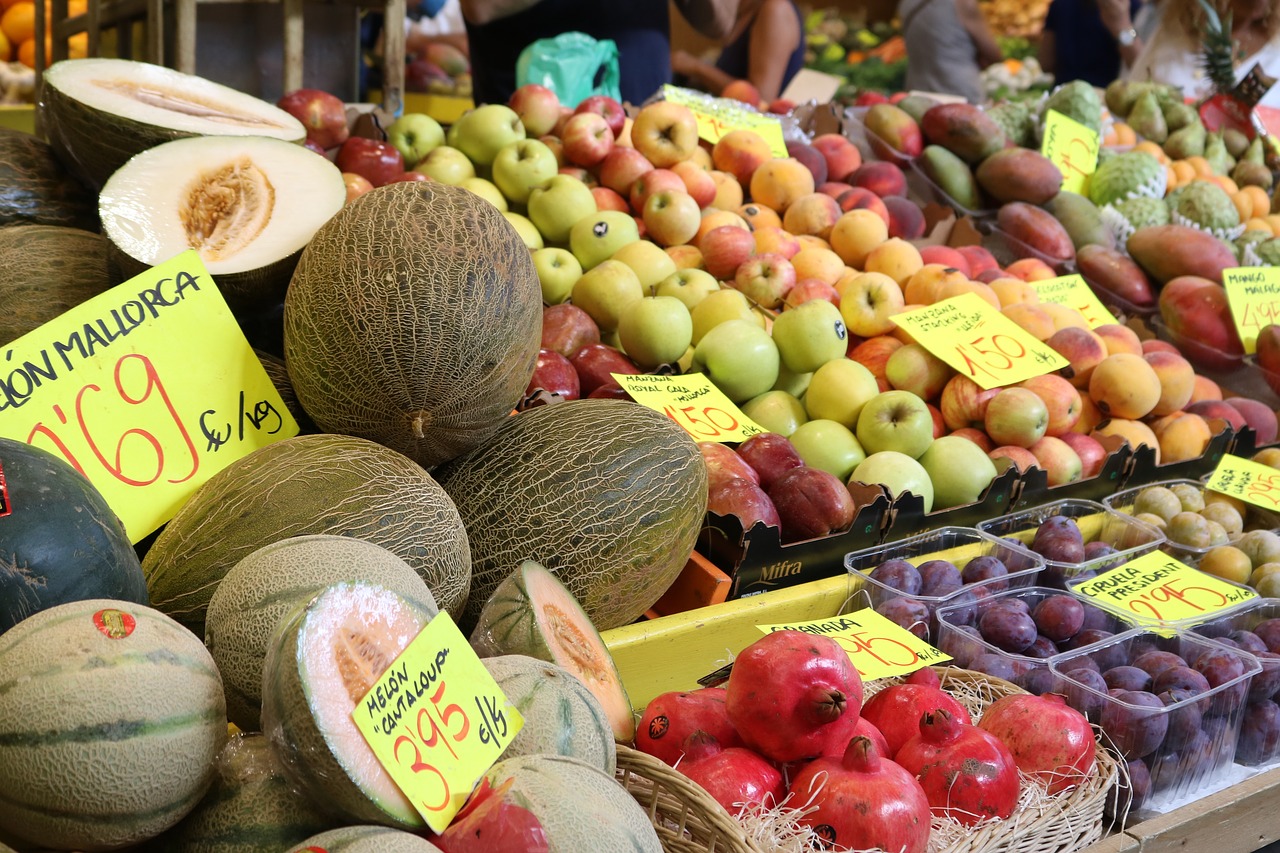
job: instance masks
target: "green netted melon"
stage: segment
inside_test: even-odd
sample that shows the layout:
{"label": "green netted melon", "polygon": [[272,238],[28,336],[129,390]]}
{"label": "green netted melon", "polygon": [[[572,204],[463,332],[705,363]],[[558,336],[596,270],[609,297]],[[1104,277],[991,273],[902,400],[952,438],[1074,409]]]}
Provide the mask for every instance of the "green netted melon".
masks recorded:
{"label": "green netted melon", "polygon": [[302,144],[307,132],[300,121],[272,104],[213,81],[157,65],[122,59],[86,58],[58,61],[44,71],[38,108],[40,121],[59,159],[74,173],[94,187],[99,187],[135,154],[170,140],[194,136],[258,136]]}
{"label": "green netted melon", "polygon": [[19,224],[54,225],[96,231],[98,226],[97,195],[71,175],[61,163],[48,143],[33,135],[0,127],[0,226]]}
{"label": "green netted melon", "polygon": [[290,786],[266,738],[260,732],[232,737],[219,753],[215,762],[216,774],[213,786],[192,812],[177,825],[154,840],[146,849],[160,853],[276,853],[334,825],[336,821],[303,797]]}
{"label": "green netted melon", "polygon": [[380,763],[351,716],[375,682],[431,619],[431,613],[390,591],[371,584],[345,583],[331,586],[293,610],[273,638],[264,673],[262,725],[289,779],[308,797],[349,822],[378,824],[404,828],[422,828],[426,823]]}
{"label": "green netted melon", "polygon": [[316,853],[320,851],[327,853],[441,853],[440,848],[425,839],[407,832],[380,826],[351,826],[331,830],[304,840],[299,844],[288,849],[288,853]]}
{"label": "green netted melon", "polygon": [[562,755],[578,758],[612,776],[616,768],[616,747],[609,721],[601,705],[581,681],[565,668],[524,655],[503,655],[481,659],[483,664],[506,698],[520,713],[524,721],[522,729],[503,752],[503,758],[539,754]]}
{"label": "green netted melon", "polygon": [[398,182],[364,193],[321,228],[303,252],[287,291],[284,318],[284,350],[289,373],[304,409],[322,430],[365,437],[405,454],[429,469],[486,442],[506,419],[528,386],[541,342],[541,287],[528,250],[514,229],[494,206],[467,190],[439,183]]}
{"label": "green netted melon", "polygon": [[630,743],[634,736],[634,720],[631,703],[611,655],[591,621],[573,596],[553,574],[534,561],[524,561],[495,590],[483,607],[476,627],[469,638],[473,649],[482,657],[505,655],[522,655],[557,664],[574,674],[595,697],[608,717],[614,736],[618,741]]}
{"label": "green netted melon", "polygon": [[172,827],[197,805],[213,782],[215,757],[228,737],[222,686],[216,667],[200,640],[167,616],[145,606],[114,600],[98,599],[67,603],[34,615],[0,636],[0,832],[39,846],[65,850],[104,851],[139,844]]}
{"label": "green netted melon", "polygon": [[441,608],[460,614],[470,587],[470,556],[467,533],[451,498],[425,470],[404,456],[372,442],[352,437],[321,434],[290,438],[264,447],[215,474],[189,498],[149,549],[142,563],[152,604],[204,636],[205,610],[217,584],[236,563],[258,548],[293,536],[324,533],[364,540],[382,546],[406,561],[424,580]]}
{"label": "green netted melon", "polygon": [[524,560],[534,560],[553,572],[567,587],[600,631],[631,622],[652,605],[674,581],[691,554],[706,513],[707,469],[694,440],[669,418],[626,400],[584,399],[533,408],[506,420],[496,434],[477,449],[437,469],[436,478],[454,500],[467,529],[472,555],[472,588],[464,621],[467,630],[473,630],[485,603],[496,587]]}
{"label": "green netted melon", "polygon": [[255,353],[268,377],[279,394],[286,407],[299,425],[300,434],[314,433],[318,431],[303,410],[289,378],[285,362],[282,358],[260,349],[255,348]]}
{"label": "green netted melon", "polygon": [[325,535],[291,537],[261,548],[245,556],[221,579],[209,603],[205,625],[205,642],[223,676],[229,720],[244,730],[259,730],[264,662],[273,632],[292,607],[333,584],[345,581],[365,581],[382,586],[417,604],[433,616],[439,611],[431,592],[421,577],[402,559],[379,545],[348,537]]}
{"label": "green netted melon", "polygon": [[13,341],[85,301],[103,292],[123,280],[111,261],[108,242],[99,234],[72,227],[33,224],[0,227],[0,304],[5,307],[0,313],[0,345]]}
{"label": "green netted melon", "polygon": [[529,755],[500,760],[487,772],[486,779],[495,787],[508,779],[514,779],[510,794],[514,802],[532,812],[546,833],[550,853],[582,853],[586,851],[627,851],[631,853],[662,853],[663,847],[645,810],[615,779],[581,760],[564,756]]}

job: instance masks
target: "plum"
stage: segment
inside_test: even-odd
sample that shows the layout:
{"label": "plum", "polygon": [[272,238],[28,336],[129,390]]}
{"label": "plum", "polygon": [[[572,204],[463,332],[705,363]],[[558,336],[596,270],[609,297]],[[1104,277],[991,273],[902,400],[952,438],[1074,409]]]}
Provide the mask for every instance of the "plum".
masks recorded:
{"label": "plum", "polygon": [[1269,762],[1275,758],[1280,748],[1280,706],[1268,699],[1249,703],[1245,708],[1235,754],[1235,761],[1249,767]]}
{"label": "plum", "polygon": [[1059,642],[1065,641],[1076,635],[1083,627],[1085,606],[1078,600],[1068,594],[1049,595],[1036,605],[1031,614],[1039,632],[1052,641]]}
{"label": "plum", "polygon": [[986,652],[975,656],[970,660],[969,668],[974,671],[982,672],[991,676],[1015,683],[1021,673],[1012,660],[1002,655]]}
{"label": "plum", "polygon": [[1124,665],[1111,668],[1103,672],[1103,678],[1109,689],[1118,689],[1130,691],[1148,691],[1152,685],[1152,678],[1145,670],[1129,665]]}
{"label": "plum", "polygon": [[989,608],[980,617],[978,627],[984,639],[1001,650],[1013,653],[1020,653],[1035,642],[1037,635],[1036,626],[1030,615],[1010,608]]}
{"label": "plum", "polygon": [[1168,726],[1163,748],[1178,750],[1191,741],[1193,737],[1200,734],[1203,715],[1198,702],[1192,701],[1196,694],[1189,690],[1181,688],[1173,688],[1157,694],[1166,707],[1171,707],[1168,716]]}
{"label": "plum", "polygon": [[1254,675],[1250,682],[1248,697],[1249,701],[1256,701],[1273,698],[1280,689],[1280,654],[1265,651],[1255,654],[1262,665],[1262,671]]}
{"label": "plum", "polygon": [[941,650],[952,657],[955,665],[964,668],[970,668],[970,661],[975,655],[984,653],[986,648],[976,627],[972,625],[959,625],[945,635],[942,641]]}
{"label": "plum", "polygon": [[929,560],[919,565],[918,570],[922,581],[921,594],[929,596],[940,597],[948,595],[959,590],[963,584],[960,572],[952,562],[945,560]]}
{"label": "plum", "polygon": [[[1085,561],[1091,561],[1119,553],[1117,549],[1110,544],[1100,540],[1096,540],[1085,544],[1084,549]],[[1125,562],[1122,557],[1112,560],[1103,562],[1090,569],[1097,573],[1102,573],[1117,567]]]}
{"label": "plum", "polygon": [[1209,649],[1198,656],[1193,665],[1194,669],[1201,673],[1213,688],[1223,688],[1212,704],[1208,714],[1216,713],[1227,714],[1243,703],[1247,695],[1248,683],[1242,677],[1245,671],[1245,662],[1238,654],[1226,649]]}
{"label": "plum", "polygon": [[1034,642],[1019,653],[1025,656],[1038,659],[1047,659],[1059,653],[1058,649],[1052,640],[1042,634],[1037,636]]}
{"label": "plum", "polygon": [[1086,716],[1092,722],[1098,722],[1105,700],[1103,696],[1107,693],[1108,688],[1102,676],[1094,669],[1079,667],[1067,672],[1068,680],[1063,690],[1069,705]]}
{"label": "plum", "polygon": [[1055,676],[1046,666],[1038,666],[1030,669],[1019,678],[1017,683],[1026,691],[1034,695],[1040,695],[1054,691],[1055,683]]}
{"label": "plum", "polygon": [[1132,665],[1145,670],[1151,675],[1153,679],[1157,677],[1166,669],[1179,666],[1183,667],[1187,666],[1187,662],[1180,656],[1175,653],[1166,651],[1148,651],[1134,656],[1131,661]]}
{"label": "plum", "polygon": [[878,565],[869,573],[870,577],[883,584],[907,595],[915,595],[921,593],[922,583],[922,578],[916,567],[904,559],[894,558],[885,561]]}
{"label": "plum", "polygon": [[1255,655],[1269,651],[1266,645],[1258,635],[1250,631],[1238,629],[1228,633],[1227,638],[1235,642],[1236,646]]}
{"label": "plum", "polygon": [[1141,758],[1153,753],[1163,741],[1167,732],[1168,718],[1164,704],[1157,696],[1145,691],[1115,690],[1113,694],[1113,701],[1107,702],[1102,710],[1100,724],[1124,759]]}
{"label": "plum", "polygon": [[905,597],[900,597],[883,602],[876,606],[876,611],[901,627],[912,632],[922,639],[928,639],[929,633],[929,625],[932,615],[928,607],[923,603],[917,600]]}
{"label": "plum", "polygon": [[1046,519],[1038,526],[1031,545],[1032,550],[1041,555],[1048,561],[1062,563],[1077,564],[1085,561],[1085,554],[1083,538],[1075,521],[1064,516],[1053,516]]}
{"label": "plum", "polygon": [[1269,651],[1280,653],[1280,618],[1272,618],[1264,621],[1255,626],[1253,631],[1257,636],[1263,640]]}
{"label": "plum", "polygon": [[[1121,783],[1111,789],[1105,808],[1107,814],[1116,817],[1138,810],[1150,797],[1152,790],[1152,778],[1147,764],[1140,759],[1126,761],[1127,773],[1121,778]],[[1127,785],[1123,782],[1127,778]]]}
{"label": "plum", "polygon": [[1188,690],[1193,696],[1208,692],[1211,686],[1205,676],[1197,670],[1184,666],[1175,666],[1163,670],[1153,680],[1152,692],[1159,694],[1169,690]]}
{"label": "plum", "polygon": [[964,584],[971,584],[986,581],[991,581],[985,586],[992,591],[1002,591],[1008,588],[1008,581],[992,579],[1002,578],[1008,574],[1009,570],[1003,561],[993,555],[983,555],[971,559],[965,566],[961,573],[961,578]]}

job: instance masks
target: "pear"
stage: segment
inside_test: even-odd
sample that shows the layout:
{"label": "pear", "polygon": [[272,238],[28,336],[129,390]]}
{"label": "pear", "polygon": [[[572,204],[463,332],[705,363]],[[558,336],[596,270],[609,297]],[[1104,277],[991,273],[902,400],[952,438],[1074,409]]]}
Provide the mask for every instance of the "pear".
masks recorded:
{"label": "pear", "polygon": [[1248,148],[1250,144],[1248,137],[1241,131],[1235,128],[1227,128],[1222,131],[1224,142],[1228,151],[1232,157],[1239,158],[1243,155]]}
{"label": "pear", "polygon": [[1210,133],[1207,137],[1203,155],[1216,175],[1229,175],[1235,164],[1235,160],[1227,150],[1221,133]]}
{"label": "pear", "polygon": [[1104,95],[1105,104],[1112,114],[1118,117],[1127,117],[1139,97],[1143,94],[1151,91],[1153,87],[1152,83],[1124,80],[1115,80],[1107,86]]}
{"label": "pear", "polygon": [[1161,107],[1168,129],[1171,133],[1194,124],[1200,124],[1200,117],[1194,107],[1183,102],[1175,103],[1161,103]]}
{"label": "pear", "polygon": [[1140,96],[1134,104],[1126,120],[1132,129],[1139,135],[1144,138],[1160,144],[1164,143],[1168,136],[1168,127],[1154,92],[1148,91]]}
{"label": "pear", "polygon": [[1184,159],[1194,156],[1203,156],[1207,136],[1206,129],[1198,118],[1193,123],[1171,133],[1162,148],[1171,159]]}

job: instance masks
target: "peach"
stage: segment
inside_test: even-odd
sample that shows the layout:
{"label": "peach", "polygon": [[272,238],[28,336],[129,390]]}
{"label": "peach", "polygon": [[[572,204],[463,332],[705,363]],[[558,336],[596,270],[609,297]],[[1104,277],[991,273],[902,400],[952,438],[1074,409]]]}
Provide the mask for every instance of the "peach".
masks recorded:
{"label": "peach", "polygon": [[815,187],[826,182],[828,170],[825,157],[807,141],[790,140],[785,143],[788,155],[796,159],[808,168],[813,176]]}
{"label": "peach", "polygon": [[1160,416],[1167,415],[1182,409],[1190,403],[1195,383],[1195,374],[1192,365],[1179,354],[1162,351],[1155,351],[1142,356],[1155,373],[1161,387],[1160,397],[1151,413]]}
{"label": "peach", "polygon": [[816,186],[816,191],[829,195],[837,199],[845,192],[852,188],[852,185],[844,182],[826,181]]}
{"label": "peach", "polygon": [[1184,411],[1203,416],[1216,434],[1222,427],[1214,422],[1219,420],[1223,425],[1232,427],[1233,431],[1238,432],[1246,426],[1247,422],[1235,407],[1224,401],[1200,401],[1189,404]]}
{"label": "peach", "polygon": [[994,445],[991,439],[983,430],[972,427],[963,427],[948,433],[951,435],[962,437],[972,442],[980,447],[989,454],[994,449]]}
{"label": "peach", "polygon": [[829,241],[817,235],[802,234],[795,236],[802,249],[807,248],[819,248],[828,250],[832,249]]}
{"label": "peach", "polygon": [[970,267],[970,276],[976,277],[983,272],[989,270],[999,270],[999,263],[989,250],[979,245],[959,246],[957,251],[964,256]]}
{"label": "peach", "polygon": [[759,89],[748,80],[742,79],[733,79],[721,90],[720,97],[739,101],[750,105],[755,108],[759,108],[762,101]]}
{"label": "peach", "polygon": [[1046,341],[1056,332],[1052,317],[1042,309],[1042,305],[1026,302],[1021,302],[1003,307],[1000,312],[1012,320],[1021,328],[1040,341]]}
{"label": "peach", "polygon": [[1160,351],[1181,354],[1176,346],[1171,343],[1158,339],[1153,338],[1141,341],[1142,351],[1144,355],[1151,352]]}
{"label": "peach", "polygon": [[907,303],[928,305],[937,301],[937,294],[942,287],[953,280],[963,282],[968,280],[963,273],[940,264],[926,262],[923,266],[909,277],[903,286],[904,297]]}
{"label": "peach", "polygon": [[891,237],[897,237],[908,240],[915,240],[924,236],[927,225],[923,212],[915,203],[907,199],[896,196],[892,196],[883,200],[889,216],[889,233]]}
{"label": "peach", "polygon": [[714,169],[732,174],[741,186],[747,186],[756,170],[759,166],[773,157],[769,144],[755,131],[743,129],[731,131],[714,144],[711,151],[711,159]]}
{"label": "peach", "polygon": [[1051,266],[1038,258],[1023,258],[1015,261],[1004,269],[1007,274],[1029,281],[1043,280],[1057,277],[1057,274]]}
{"label": "peach", "polygon": [[862,268],[869,253],[875,248],[889,239],[887,222],[871,210],[859,209],[844,213],[835,224],[829,236],[833,250],[839,255],[843,263],[855,268]]}
{"label": "peach", "polygon": [[707,272],[720,281],[731,280],[739,266],[755,252],[754,240],[750,232],[743,228],[731,225],[723,225],[709,231],[697,245],[703,256],[703,262]]}
{"label": "peach", "polygon": [[1072,430],[1080,419],[1082,406],[1082,400],[1078,389],[1067,380],[1058,374],[1047,374],[1028,379],[1021,383],[1021,387],[1030,389],[1042,400],[1048,412],[1048,423],[1045,434],[1049,436],[1059,436]]}
{"label": "peach", "polygon": [[752,230],[758,230],[765,227],[782,227],[782,220],[778,213],[765,205],[754,202],[748,202],[738,207],[736,211],[747,223]]}
{"label": "peach", "polygon": [[794,235],[814,235],[827,239],[835,223],[841,216],[842,212],[837,202],[826,195],[814,192],[796,199],[786,210],[782,222],[783,228]]}
{"label": "peach", "polygon": [[1193,383],[1193,389],[1190,403],[1211,400],[1223,400],[1223,392],[1216,382],[1202,375],[1196,374]]}
{"label": "peach", "polygon": [[841,210],[845,212],[852,210],[863,209],[872,210],[884,220],[886,227],[890,224],[890,215],[887,207],[882,199],[870,190],[859,187],[853,187],[836,199]]}
{"label": "peach", "polygon": [[971,273],[967,260],[959,251],[951,247],[939,245],[931,245],[921,248],[920,252],[925,264],[938,264],[961,271],[968,278]]}
{"label": "peach", "polygon": [[757,253],[772,253],[781,255],[789,260],[802,249],[800,243],[794,236],[777,226],[756,227],[754,234]]}
{"label": "peach", "polygon": [[803,248],[790,258],[798,278],[816,278],[834,286],[844,273],[845,266],[839,255],[830,249],[818,247]]}
{"label": "peach", "polygon": [[1160,444],[1152,429],[1140,421],[1120,418],[1112,418],[1099,424],[1091,433],[1096,439],[1102,436],[1118,436],[1135,449],[1144,446],[1151,448],[1154,452],[1156,464],[1161,462]]}
{"label": "peach", "polygon": [[829,181],[844,181],[862,165],[861,151],[849,140],[838,133],[819,134],[811,143],[823,156],[827,163]]}
{"label": "peach", "polygon": [[703,259],[701,251],[693,245],[685,244],[668,247],[664,250],[676,266],[676,270],[687,269],[703,269]]}
{"label": "peach", "polygon": [[1109,354],[1116,354],[1122,352],[1137,355],[1143,355],[1141,342],[1136,332],[1127,326],[1115,322],[1094,327],[1093,331],[1102,338],[1107,346]]}
{"label": "peach", "polygon": [[1105,344],[1098,336],[1088,329],[1073,327],[1067,327],[1056,331],[1044,341],[1049,346],[1069,361],[1068,367],[1062,369],[1061,373],[1078,389],[1088,388],[1093,371],[1108,355]]}
{"label": "peach", "polygon": [[1203,455],[1213,435],[1208,424],[1204,418],[1197,414],[1178,412],[1166,416],[1154,425],[1153,430],[1158,442],[1161,461],[1166,464],[1176,462],[1197,459]]}
{"label": "peach", "polygon": [[693,245],[700,246],[702,240],[710,231],[723,226],[732,226],[740,228],[750,233],[750,228],[743,218],[732,211],[713,208],[704,209],[699,227],[692,240],[688,241]]}
{"label": "peach", "polygon": [[1091,375],[1088,387],[1088,393],[1103,414],[1108,417],[1136,420],[1150,414],[1161,398],[1162,388],[1160,381],[1153,368],[1141,356],[1130,353],[1118,353],[1106,357],[1097,365]]}
{"label": "peach", "polygon": [[998,279],[1008,277],[1004,270],[999,268],[993,269],[985,269],[975,274],[974,278],[989,284]]}
{"label": "peach", "polygon": [[604,186],[597,186],[590,189],[599,211],[612,210],[627,213],[631,210],[626,199],[616,191]]}
{"label": "peach", "polygon": [[838,306],[840,301],[838,293],[834,287],[821,279],[806,278],[797,280],[784,298],[784,302],[787,307],[795,307],[806,302],[818,299],[826,300]]}
{"label": "peach", "polygon": [[1224,401],[1236,408],[1244,418],[1247,424],[1256,434],[1255,446],[1267,445],[1274,442],[1280,429],[1276,412],[1263,402],[1254,399],[1238,397],[1230,397]]}
{"label": "peach", "polygon": [[1000,277],[987,282],[1000,300],[1002,308],[1024,303],[1034,304],[1039,302],[1038,293],[1030,283],[1014,277]]}
{"label": "peach", "polygon": [[793,158],[775,158],[766,161],[757,168],[750,178],[750,195],[753,200],[764,204],[781,213],[785,214],[787,208],[798,199],[814,192],[815,186],[812,174],[805,166]]}
{"label": "peach", "polygon": [[744,198],[743,187],[732,174],[714,169],[709,174],[715,184],[716,192],[709,206],[723,210],[730,211],[735,210],[743,204]]}
{"label": "peach", "polygon": [[1086,395],[1081,396],[1081,415],[1072,432],[1084,434],[1090,434],[1104,419],[1102,414],[1094,402]]}
{"label": "peach", "polygon": [[866,272],[880,272],[895,280],[901,286],[924,266],[917,247],[904,240],[892,237],[870,251],[865,259],[864,268]]}
{"label": "peach", "polygon": [[957,277],[951,277],[935,290],[935,301],[942,301],[966,293],[973,293],[979,296],[996,310],[1000,310],[999,298],[989,286],[980,282],[965,278]]}
{"label": "peach", "polygon": [[671,171],[678,175],[685,185],[685,191],[698,203],[699,207],[704,208],[711,205],[716,195],[716,184],[709,171],[696,164],[691,160],[686,160],[675,164],[671,167]]}
{"label": "peach", "polygon": [[1013,445],[1003,445],[989,450],[988,455],[995,464],[996,470],[1001,473],[1011,466],[1016,467],[1021,474],[1035,467],[1041,467],[1036,457],[1029,449]]}
{"label": "peach", "polygon": [[849,182],[852,186],[865,188],[873,192],[882,199],[892,196],[906,197],[907,187],[905,174],[898,166],[887,161],[872,161],[863,164],[849,176]]}
{"label": "peach", "polygon": [[1089,324],[1080,311],[1070,306],[1048,302],[1041,302],[1040,306],[1052,319],[1056,330],[1071,327],[1089,329]]}
{"label": "peach", "polygon": [[882,392],[890,389],[885,370],[889,357],[905,343],[892,335],[878,335],[867,339],[856,346],[849,352],[848,357],[866,367],[876,378],[878,386]]}

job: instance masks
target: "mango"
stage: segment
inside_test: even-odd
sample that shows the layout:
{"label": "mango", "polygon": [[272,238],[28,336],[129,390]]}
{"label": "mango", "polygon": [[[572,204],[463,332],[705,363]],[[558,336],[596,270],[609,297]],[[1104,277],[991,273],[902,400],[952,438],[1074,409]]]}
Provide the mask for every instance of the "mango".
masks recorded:
{"label": "mango", "polygon": [[983,110],[969,103],[947,103],[932,107],[923,114],[920,124],[928,143],[943,146],[970,164],[976,164],[1005,147],[1007,141],[1005,133]]}
{"label": "mango", "polygon": [[1061,191],[1052,199],[1045,206],[1066,228],[1078,253],[1084,246],[1097,245],[1114,249],[1115,237],[1102,221],[1100,209],[1086,197],[1073,192]]}
{"label": "mango", "polygon": [[1078,248],[1076,255],[1077,268],[1081,276],[1093,287],[1107,292],[1139,309],[1150,309],[1156,307],[1156,294],[1149,278],[1140,266],[1123,253],[1110,247],[1094,244]]}
{"label": "mango", "polygon": [[1156,282],[1163,283],[1180,276],[1199,276],[1222,284],[1222,270],[1237,266],[1238,262],[1230,246],[1207,232],[1181,225],[1161,225],[1140,228],[1128,238],[1127,249],[1129,254]]}
{"label": "mango", "polygon": [[[1006,234],[1035,252],[1052,260],[1068,260],[1075,257],[1075,248],[1066,230],[1051,213],[1032,204],[1021,202],[1012,202],[1003,205],[998,212],[997,224]],[[1013,251],[1021,258],[1031,255],[1016,244]]]}
{"label": "mango", "polygon": [[949,150],[937,145],[930,145],[925,147],[917,162],[923,174],[931,181],[958,206],[967,210],[976,210],[983,208],[983,200],[976,180],[967,163]]}
{"label": "mango", "polygon": [[990,155],[980,163],[975,174],[978,183],[990,196],[1001,203],[1018,202],[1041,205],[1053,199],[1060,191],[1063,181],[1062,173],[1050,160],[1039,153],[1030,149],[1013,147],[1000,150]]}
{"label": "mango", "polygon": [[923,148],[923,138],[919,124],[906,112],[891,104],[876,104],[869,108],[862,120],[868,132],[868,143],[878,158],[895,162],[920,155]]}

